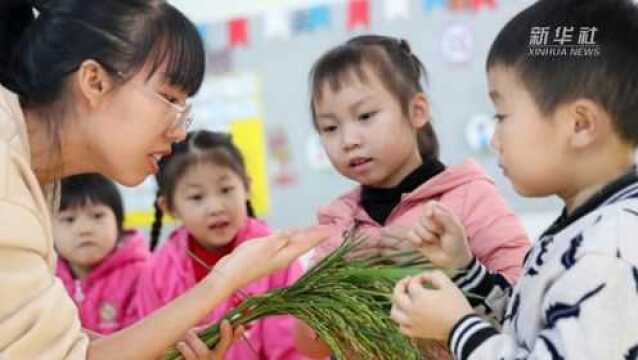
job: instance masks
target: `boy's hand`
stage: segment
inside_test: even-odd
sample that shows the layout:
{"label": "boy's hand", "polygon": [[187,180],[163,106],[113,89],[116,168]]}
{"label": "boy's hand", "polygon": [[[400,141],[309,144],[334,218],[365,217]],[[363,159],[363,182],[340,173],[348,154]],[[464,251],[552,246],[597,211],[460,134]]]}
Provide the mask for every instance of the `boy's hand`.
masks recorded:
{"label": "boy's hand", "polygon": [[384,229],[382,234],[386,237],[409,242],[423,253],[434,265],[443,268],[457,270],[465,267],[471,262],[472,257],[464,227],[451,211],[438,202],[432,201],[424,206],[422,215],[411,229],[398,226],[392,226]]}
{"label": "boy's hand", "polygon": [[402,280],[396,285],[393,296],[393,304],[391,312],[391,318],[398,323],[401,332],[407,336],[417,338],[433,339],[443,341],[447,341],[450,332],[454,325],[463,317],[473,312],[472,308],[462,293],[444,273],[436,271],[424,273],[414,277],[408,277]]}

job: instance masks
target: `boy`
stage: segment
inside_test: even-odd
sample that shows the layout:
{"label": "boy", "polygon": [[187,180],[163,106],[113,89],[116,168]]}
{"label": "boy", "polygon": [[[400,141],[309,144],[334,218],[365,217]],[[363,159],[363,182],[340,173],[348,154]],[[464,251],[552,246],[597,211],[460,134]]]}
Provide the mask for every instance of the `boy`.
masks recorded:
{"label": "boy", "polygon": [[[492,142],[504,172],[520,195],[531,197],[557,195],[566,203],[563,213],[534,245],[524,260],[523,274],[513,289],[500,276],[491,274],[469,253],[463,229],[452,213],[439,204],[429,204],[416,227],[403,236],[418,245],[427,256],[462,266],[465,270],[451,280],[440,273],[428,273],[402,280],[396,287],[392,315],[407,336],[446,340],[455,359],[638,359],[638,192],[638,177],[634,163],[634,152],[638,138],[638,6],[630,0],[540,0],[513,18],[497,36],[488,54],[487,69],[490,96],[497,110],[497,126]],[[478,313],[496,318],[502,325],[502,330],[480,317]],[[459,289],[481,296],[467,300]]]}

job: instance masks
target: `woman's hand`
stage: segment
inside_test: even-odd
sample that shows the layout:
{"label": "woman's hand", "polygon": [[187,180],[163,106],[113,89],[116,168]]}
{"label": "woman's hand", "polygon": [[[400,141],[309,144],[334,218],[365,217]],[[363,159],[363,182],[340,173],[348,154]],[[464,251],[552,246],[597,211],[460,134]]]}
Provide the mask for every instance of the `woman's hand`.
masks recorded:
{"label": "woman's hand", "polygon": [[294,260],[331,235],[330,227],[325,226],[317,226],[299,230],[293,230],[281,232],[265,237],[248,241],[241,244],[230,254],[221,259],[215,266],[211,272],[217,282],[221,280],[231,291],[240,288],[268,274],[286,267]]}

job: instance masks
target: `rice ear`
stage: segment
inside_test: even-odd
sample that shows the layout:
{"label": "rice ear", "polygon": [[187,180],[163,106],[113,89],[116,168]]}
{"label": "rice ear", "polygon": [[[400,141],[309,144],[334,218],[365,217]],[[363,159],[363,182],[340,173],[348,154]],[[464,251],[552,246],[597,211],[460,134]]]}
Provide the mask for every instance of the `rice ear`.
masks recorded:
{"label": "rice ear", "polygon": [[[395,284],[405,276],[413,275],[435,268],[418,253],[399,253],[388,256],[377,255],[365,258],[353,258],[349,256],[365,242],[364,238],[351,231],[339,247],[310,269],[296,282],[290,286],[250,297],[198,336],[212,349],[219,340],[219,325],[223,319],[228,319],[234,327],[273,315],[292,315],[308,324],[331,349],[335,358],[340,359],[353,358],[352,354],[361,359],[415,360],[423,358],[416,343],[400,333],[398,327],[390,318],[391,298]],[[165,359],[182,359],[181,354],[173,348],[166,353]]]}

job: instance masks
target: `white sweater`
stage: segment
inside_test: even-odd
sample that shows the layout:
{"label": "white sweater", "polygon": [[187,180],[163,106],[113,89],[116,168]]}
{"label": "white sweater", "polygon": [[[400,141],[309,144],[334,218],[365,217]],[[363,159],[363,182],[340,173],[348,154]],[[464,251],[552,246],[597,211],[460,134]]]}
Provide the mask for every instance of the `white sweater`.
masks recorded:
{"label": "white sweater", "polygon": [[453,280],[464,290],[482,296],[483,300],[472,300],[477,313],[498,320],[502,325],[502,331],[477,315],[470,315],[459,321],[450,333],[449,348],[456,359],[504,360],[509,359],[638,359],[638,177],[634,170],[608,186],[569,216],[562,215],[536,242],[525,258],[522,277],[513,289],[498,274],[489,274],[483,265],[474,260],[467,271]]}

